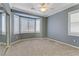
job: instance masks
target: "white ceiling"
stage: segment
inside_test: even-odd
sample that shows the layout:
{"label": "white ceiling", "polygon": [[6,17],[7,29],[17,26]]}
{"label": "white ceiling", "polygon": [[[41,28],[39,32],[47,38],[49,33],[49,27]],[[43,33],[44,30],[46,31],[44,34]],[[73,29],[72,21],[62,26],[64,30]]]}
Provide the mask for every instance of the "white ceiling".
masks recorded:
{"label": "white ceiling", "polygon": [[48,5],[49,9],[45,12],[41,12],[39,9],[40,3],[10,3],[10,7],[13,9],[19,10],[29,13],[36,15],[42,16],[46,17],[54,14],[61,11],[73,6],[77,4],[69,3],[48,3]]}

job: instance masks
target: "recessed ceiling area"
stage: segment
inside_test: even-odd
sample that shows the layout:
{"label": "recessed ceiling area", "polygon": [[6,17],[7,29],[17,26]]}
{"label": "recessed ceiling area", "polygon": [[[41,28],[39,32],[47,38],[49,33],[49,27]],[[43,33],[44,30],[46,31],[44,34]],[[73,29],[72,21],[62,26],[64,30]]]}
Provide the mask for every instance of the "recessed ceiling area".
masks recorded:
{"label": "recessed ceiling area", "polygon": [[27,13],[34,14],[35,15],[47,17],[61,11],[66,9],[75,5],[78,5],[74,3],[47,3],[48,9],[46,12],[41,12],[40,9],[40,4],[42,3],[11,3],[9,4],[12,9],[23,11]]}

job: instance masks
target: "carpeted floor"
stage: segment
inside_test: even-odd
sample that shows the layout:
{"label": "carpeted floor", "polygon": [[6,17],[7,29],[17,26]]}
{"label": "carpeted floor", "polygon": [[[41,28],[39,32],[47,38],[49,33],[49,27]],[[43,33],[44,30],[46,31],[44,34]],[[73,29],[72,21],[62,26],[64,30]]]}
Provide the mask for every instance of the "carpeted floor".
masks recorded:
{"label": "carpeted floor", "polygon": [[3,55],[3,54],[5,47],[6,46],[0,45],[0,56]]}
{"label": "carpeted floor", "polygon": [[7,55],[14,56],[77,56],[78,55],[79,57],[79,49],[73,48],[73,47],[62,44],[59,43],[54,41],[51,41],[47,39],[29,39],[31,40],[27,40],[23,42],[18,42],[20,43],[15,44],[7,50],[6,54],[4,55],[6,55],[9,56]]}

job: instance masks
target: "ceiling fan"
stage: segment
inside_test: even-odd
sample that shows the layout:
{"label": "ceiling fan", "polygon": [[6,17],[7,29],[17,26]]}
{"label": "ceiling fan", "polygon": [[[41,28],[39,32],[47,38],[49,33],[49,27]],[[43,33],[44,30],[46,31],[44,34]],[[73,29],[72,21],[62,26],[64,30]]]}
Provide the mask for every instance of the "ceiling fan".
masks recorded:
{"label": "ceiling fan", "polygon": [[[53,9],[49,7],[51,5],[48,3],[42,3],[38,6],[38,10],[41,12],[45,12],[49,10],[49,9]],[[37,9],[33,7],[30,9],[35,10]]]}

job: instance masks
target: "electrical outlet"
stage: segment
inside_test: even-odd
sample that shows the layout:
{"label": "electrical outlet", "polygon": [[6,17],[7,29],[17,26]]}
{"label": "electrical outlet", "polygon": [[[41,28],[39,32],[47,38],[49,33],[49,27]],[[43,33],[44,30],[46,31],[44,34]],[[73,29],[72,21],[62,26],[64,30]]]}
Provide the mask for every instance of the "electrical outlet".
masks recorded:
{"label": "electrical outlet", "polygon": [[76,43],[76,40],[73,40],[74,43]]}

